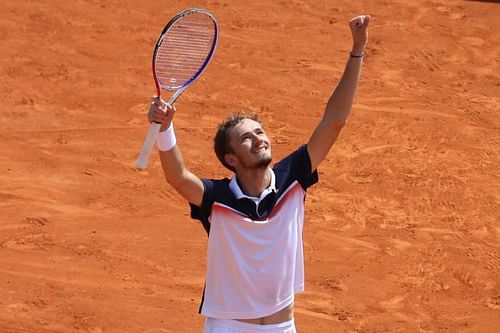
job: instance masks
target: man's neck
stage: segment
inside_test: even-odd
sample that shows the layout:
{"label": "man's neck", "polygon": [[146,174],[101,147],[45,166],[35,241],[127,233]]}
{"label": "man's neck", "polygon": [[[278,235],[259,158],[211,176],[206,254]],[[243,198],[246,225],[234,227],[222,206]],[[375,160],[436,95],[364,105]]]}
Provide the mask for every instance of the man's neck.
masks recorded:
{"label": "man's neck", "polygon": [[236,174],[237,180],[240,187],[244,194],[253,197],[259,197],[264,190],[270,186],[271,180],[271,171],[268,167],[263,169],[255,170],[245,170],[241,171]]}

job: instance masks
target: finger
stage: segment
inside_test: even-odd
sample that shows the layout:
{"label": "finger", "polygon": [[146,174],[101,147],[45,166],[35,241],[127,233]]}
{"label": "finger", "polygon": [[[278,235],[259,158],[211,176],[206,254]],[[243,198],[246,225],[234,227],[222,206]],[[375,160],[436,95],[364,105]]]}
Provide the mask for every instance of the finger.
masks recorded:
{"label": "finger", "polygon": [[163,110],[165,110],[165,107],[167,103],[161,99],[162,98],[158,96],[154,96],[151,103],[159,108]]}
{"label": "finger", "polygon": [[175,107],[170,105],[157,96],[152,96],[151,102],[150,109],[148,113],[148,118],[150,122],[164,123],[165,122],[172,119],[176,111]]}
{"label": "finger", "polygon": [[160,99],[161,98],[157,96],[153,96],[151,99],[151,104],[157,105],[160,106],[161,104]]}
{"label": "finger", "polygon": [[362,16],[358,16],[351,19],[349,23],[352,29],[355,30],[359,30],[362,28],[366,28],[369,22],[371,17],[368,15],[360,15]]}
{"label": "finger", "polygon": [[148,112],[148,120],[151,122],[161,122],[162,118],[166,115],[165,114],[160,108],[160,107],[153,102],[152,103]]}
{"label": "finger", "polygon": [[156,120],[164,121],[164,119],[168,117],[171,118],[172,118],[175,113],[176,110],[175,107],[174,107],[167,104],[166,103],[165,108],[156,107],[155,105],[155,109],[153,111],[152,116],[155,117]]}
{"label": "finger", "polygon": [[157,107],[153,110],[153,115],[157,117],[164,117],[165,115],[165,113],[161,108]]}
{"label": "finger", "polygon": [[365,15],[364,17],[363,24],[363,28],[365,28],[365,30],[368,26],[370,22],[371,18],[371,16],[369,15]]}
{"label": "finger", "polygon": [[176,111],[176,109],[174,105],[171,105],[166,103],[165,106],[166,104],[166,112],[171,112],[175,113]]}
{"label": "finger", "polygon": [[160,105],[159,107],[155,102],[151,102],[149,109],[148,115],[152,115],[160,109]]}
{"label": "finger", "polygon": [[168,110],[165,114],[164,112],[162,122],[164,125],[169,125],[171,122],[175,114],[175,107],[168,105],[167,106]]}
{"label": "finger", "polygon": [[163,123],[166,117],[166,115],[162,112],[160,110],[160,113],[156,113],[152,115],[151,119],[153,122],[162,123]]}
{"label": "finger", "polygon": [[361,21],[361,17],[357,16],[359,17],[355,17],[350,20],[349,24],[352,29],[356,29],[360,27],[362,23]]}

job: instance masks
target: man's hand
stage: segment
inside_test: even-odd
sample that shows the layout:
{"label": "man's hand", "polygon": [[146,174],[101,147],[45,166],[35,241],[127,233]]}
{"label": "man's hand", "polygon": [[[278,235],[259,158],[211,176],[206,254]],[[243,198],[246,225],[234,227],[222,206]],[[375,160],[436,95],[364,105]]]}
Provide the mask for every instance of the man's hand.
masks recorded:
{"label": "man's hand", "polygon": [[352,33],[353,41],[352,55],[359,56],[363,55],[365,46],[366,46],[368,39],[368,27],[371,17],[368,15],[363,15],[352,18],[349,23],[350,27]]}
{"label": "man's hand", "polygon": [[154,122],[162,124],[160,131],[161,132],[165,131],[170,125],[176,110],[174,106],[170,106],[158,96],[154,96],[151,101],[150,108],[148,114],[148,119],[150,123]]}

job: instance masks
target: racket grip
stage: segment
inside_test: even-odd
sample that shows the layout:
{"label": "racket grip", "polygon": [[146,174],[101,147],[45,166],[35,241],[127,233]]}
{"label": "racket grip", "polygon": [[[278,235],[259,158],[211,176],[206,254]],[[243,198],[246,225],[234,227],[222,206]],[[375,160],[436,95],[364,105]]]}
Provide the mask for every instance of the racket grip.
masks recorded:
{"label": "racket grip", "polygon": [[153,122],[150,127],[145,139],[138,158],[136,161],[136,168],[143,170],[147,168],[150,157],[153,147],[156,142],[158,137],[161,124]]}

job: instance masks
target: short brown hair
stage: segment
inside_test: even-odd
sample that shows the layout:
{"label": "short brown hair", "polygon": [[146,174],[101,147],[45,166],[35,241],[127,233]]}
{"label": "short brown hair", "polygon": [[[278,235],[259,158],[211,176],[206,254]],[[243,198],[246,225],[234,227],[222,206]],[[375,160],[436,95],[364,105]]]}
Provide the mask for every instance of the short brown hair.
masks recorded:
{"label": "short brown hair", "polygon": [[225,160],[225,154],[233,152],[233,151],[229,143],[229,131],[234,127],[246,119],[250,119],[262,124],[255,113],[249,113],[239,112],[232,114],[226,119],[221,123],[218,126],[216,134],[214,138],[214,150],[217,157],[224,167],[234,172],[235,172],[234,168],[229,165]]}

